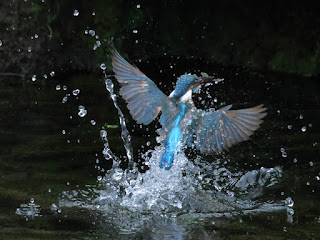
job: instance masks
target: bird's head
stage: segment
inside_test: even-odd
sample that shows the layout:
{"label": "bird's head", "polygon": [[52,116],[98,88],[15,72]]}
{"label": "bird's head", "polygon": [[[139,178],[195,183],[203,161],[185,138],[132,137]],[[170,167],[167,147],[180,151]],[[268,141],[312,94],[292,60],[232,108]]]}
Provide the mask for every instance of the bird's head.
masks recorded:
{"label": "bird's head", "polygon": [[205,73],[201,73],[201,75],[200,77],[194,74],[187,74],[187,73],[180,76],[177,81],[176,84],[175,90],[172,97],[177,98],[177,99],[183,96],[189,90],[193,91],[191,92],[195,92],[202,86],[200,85],[210,82],[217,79]]}

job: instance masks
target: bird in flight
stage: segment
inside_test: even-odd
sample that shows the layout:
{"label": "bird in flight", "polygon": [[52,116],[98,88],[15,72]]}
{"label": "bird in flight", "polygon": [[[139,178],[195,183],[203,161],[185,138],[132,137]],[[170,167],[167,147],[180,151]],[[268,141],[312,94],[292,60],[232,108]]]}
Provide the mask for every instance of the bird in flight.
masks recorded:
{"label": "bird in flight", "polygon": [[198,90],[202,84],[218,80],[204,73],[199,76],[192,74],[185,74],[180,76],[177,80],[174,91],[168,96],[163,93],[150,78],[149,78],[136,67],[132,65],[127,61],[114,49],[112,59],[112,65],[115,77],[121,85],[120,94],[125,101],[132,117],[139,124],[148,125],[162,112],[159,120],[162,127],[158,132],[165,148],[158,165],[168,171],[173,164],[174,156],[181,148],[184,145],[191,147],[195,146],[202,153],[221,152],[235,144],[249,139],[253,132],[258,129],[264,118],[267,114],[266,109],[261,105],[249,108],[237,110],[231,110],[232,105],[226,106],[216,111],[211,108],[207,111],[196,108],[192,100],[192,93]]}

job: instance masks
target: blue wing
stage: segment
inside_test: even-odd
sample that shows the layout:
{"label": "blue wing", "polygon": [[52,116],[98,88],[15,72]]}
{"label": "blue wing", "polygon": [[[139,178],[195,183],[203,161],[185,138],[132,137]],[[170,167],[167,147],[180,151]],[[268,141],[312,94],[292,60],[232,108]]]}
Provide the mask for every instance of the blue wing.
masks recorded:
{"label": "blue wing", "polygon": [[189,110],[181,123],[184,135],[184,140],[188,146],[193,146],[193,144],[202,152],[220,152],[224,149],[228,148],[235,144],[249,139],[253,132],[258,129],[263,120],[261,119],[266,116],[265,108],[261,105],[250,108],[237,110],[231,110],[232,104],[216,111],[203,111],[194,107]]}
{"label": "blue wing", "polygon": [[136,67],[133,66],[129,63],[115,50],[114,50],[112,58],[112,66],[117,80],[122,86],[120,90],[120,95],[124,98],[128,105],[127,106],[134,120],[136,120],[138,124],[143,124],[147,125],[153,121],[162,110],[161,123],[165,128],[169,128],[171,121],[179,111],[173,102],[157,87],[155,83],[144,74]]}

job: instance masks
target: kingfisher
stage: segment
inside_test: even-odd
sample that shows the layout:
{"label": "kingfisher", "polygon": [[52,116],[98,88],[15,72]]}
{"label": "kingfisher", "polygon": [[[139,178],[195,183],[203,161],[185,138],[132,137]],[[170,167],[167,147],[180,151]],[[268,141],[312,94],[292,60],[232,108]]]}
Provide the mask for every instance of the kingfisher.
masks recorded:
{"label": "kingfisher", "polygon": [[133,119],[139,124],[149,125],[161,112],[159,120],[162,128],[157,130],[164,147],[159,166],[168,171],[172,166],[175,154],[184,146],[190,147],[194,147],[202,153],[219,153],[235,144],[247,140],[259,128],[263,118],[267,115],[266,110],[262,104],[254,107],[236,110],[231,110],[232,105],[225,106],[217,110],[212,109],[204,110],[196,108],[192,99],[192,93],[196,92],[203,84],[220,80],[203,73],[199,76],[192,74],[183,74],[177,80],[174,91],[168,96],[161,91],[152,80],[139,70],[136,66],[132,65],[127,61],[114,48],[112,58],[112,66],[115,78],[120,83],[121,87],[119,93],[126,102]]}

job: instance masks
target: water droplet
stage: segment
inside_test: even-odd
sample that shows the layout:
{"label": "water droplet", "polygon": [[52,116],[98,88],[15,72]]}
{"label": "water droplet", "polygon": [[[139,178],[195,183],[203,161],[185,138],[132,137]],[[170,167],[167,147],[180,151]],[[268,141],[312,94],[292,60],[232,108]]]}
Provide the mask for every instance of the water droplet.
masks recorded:
{"label": "water droplet", "polygon": [[32,48],[30,47],[29,46],[27,50],[29,53],[32,52]]}
{"label": "water droplet", "polygon": [[32,81],[36,81],[36,75],[33,75],[32,77]]}
{"label": "water droplet", "polygon": [[88,34],[88,30],[84,30],[86,31],[83,33]]}
{"label": "water droplet", "polygon": [[93,30],[89,30],[89,35],[94,36],[95,35],[95,31]]}
{"label": "water droplet", "polygon": [[31,198],[30,201],[30,203],[34,203],[35,202],[34,198]]}
{"label": "water droplet", "polygon": [[281,192],[282,197],[284,194],[284,192]]}
{"label": "water droplet", "polygon": [[55,72],[53,71],[52,72],[51,70],[50,75],[52,78],[55,74]]}
{"label": "water droplet", "polygon": [[294,205],[294,201],[290,198],[292,197],[287,197],[285,200],[285,204],[289,207],[293,207]]}
{"label": "water droplet", "polygon": [[139,9],[140,9],[141,5],[139,3],[136,7]]}
{"label": "water droplet", "polygon": [[149,145],[151,144],[149,140],[146,144],[147,146],[151,146]]}
{"label": "water droplet", "polygon": [[34,37],[35,38],[37,39],[39,37],[38,34],[35,34]]}
{"label": "water droplet", "polygon": [[307,129],[306,126],[303,126],[301,129],[302,132],[306,132]]}
{"label": "water droplet", "polygon": [[295,163],[299,162],[298,161],[297,158],[294,158],[293,161]]}
{"label": "water droplet", "polygon": [[74,96],[77,96],[80,92],[80,90],[78,89],[74,89],[76,90],[72,90],[74,91],[72,92]]}
{"label": "water droplet", "polygon": [[319,182],[320,178],[319,176],[318,176],[316,176],[316,180],[318,180]]}
{"label": "water droplet", "polygon": [[66,103],[68,99],[68,97],[67,96],[63,97],[62,102],[62,103]]}
{"label": "water droplet", "polygon": [[308,182],[305,184],[309,186],[310,184],[310,182]]}
{"label": "water droplet", "polygon": [[62,130],[62,134],[66,134],[66,131],[64,130]]}
{"label": "water droplet", "polygon": [[48,191],[50,193],[53,191],[49,188]]}
{"label": "water droplet", "polygon": [[56,91],[61,90],[61,86],[60,85],[56,85],[56,90],[58,90]]}
{"label": "water droplet", "polygon": [[311,167],[315,164],[311,161],[310,160],[309,164]]}
{"label": "water droplet", "polygon": [[292,125],[288,125],[288,129],[291,130],[292,129]]}
{"label": "water droplet", "polygon": [[78,114],[80,117],[84,117],[87,113],[87,110],[85,109],[80,109],[78,113]]}
{"label": "water droplet", "polygon": [[284,148],[280,148],[281,153],[282,152],[285,152],[285,149]]}
{"label": "water droplet", "polygon": [[47,74],[44,74],[43,76],[46,80],[48,76],[47,75]]}
{"label": "water droplet", "polygon": [[67,90],[67,86],[65,84],[63,87],[64,92],[65,91]]}
{"label": "water droplet", "polygon": [[70,182],[67,182],[68,187],[70,184]]}
{"label": "water droplet", "polygon": [[283,158],[287,157],[287,153],[286,152],[282,152],[282,157],[285,157]]}
{"label": "water droplet", "polygon": [[63,210],[59,209],[56,211],[60,214],[62,211]]}
{"label": "water droplet", "polygon": [[133,30],[133,34],[134,32],[135,34],[139,32],[137,30]]}
{"label": "water droplet", "polygon": [[307,125],[310,127],[312,127],[312,124],[310,123]]}
{"label": "water droplet", "polygon": [[0,39],[0,48],[3,44],[1,40]]}
{"label": "water droplet", "polygon": [[301,114],[300,113],[299,119],[303,120],[301,119],[303,119],[303,115]]}
{"label": "water droplet", "polygon": [[102,180],[102,176],[97,176],[97,180],[100,181]]}
{"label": "water droplet", "polygon": [[101,63],[103,64],[100,64],[100,68],[103,70],[107,69],[106,68],[106,67],[105,63]]}
{"label": "water droplet", "polygon": [[74,14],[72,15],[77,17],[79,14],[79,12],[76,8],[73,13]]}
{"label": "water droplet", "polygon": [[57,211],[57,205],[53,203],[50,208],[52,212],[53,211]]}
{"label": "water droplet", "polygon": [[95,16],[97,14],[94,12],[92,12],[92,15]]}
{"label": "water droplet", "polygon": [[95,120],[91,120],[90,122],[92,125],[96,125],[96,124]]}
{"label": "water droplet", "polygon": [[285,227],[283,227],[283,232],[287,232],[287,228]]}

